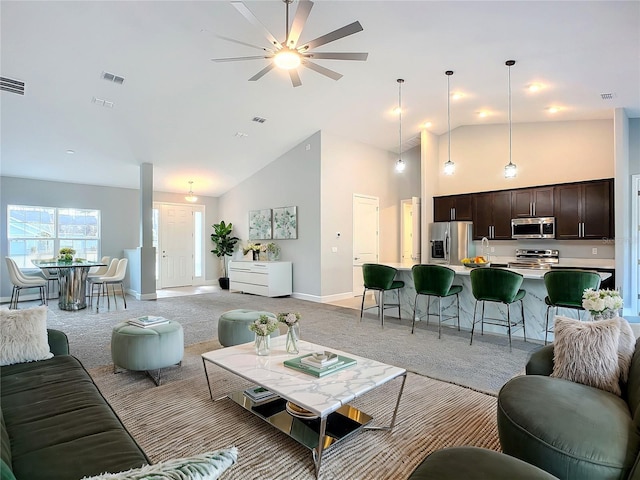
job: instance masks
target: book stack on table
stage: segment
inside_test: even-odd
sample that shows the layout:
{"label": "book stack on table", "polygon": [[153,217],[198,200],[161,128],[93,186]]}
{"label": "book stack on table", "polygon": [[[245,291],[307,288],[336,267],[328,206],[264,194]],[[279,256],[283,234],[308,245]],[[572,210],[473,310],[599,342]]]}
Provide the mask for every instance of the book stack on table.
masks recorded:
{"label": "book stack on table", "polygon": [[263,387],[259,386],[257,386],[244,390],[244,395],[250,399],[257,405],[268,402],[278,397],[275,393]]}
{"label": "book stack on table", "polygon": [[143,328],[148,328],[154,326],[165,324],[169,323],[169,320],[165,318],[157,316],[141,316],[143,317],[138,317],[127,321],[129,324]]}
{"label": "book stack on table", "polygon": [[331,374],[356,364],[356,360],[348,357],[341,356],[331,352],[326,351],[316,353],[308,354],[289,360],[284,361],[285,366],[319,377]]}

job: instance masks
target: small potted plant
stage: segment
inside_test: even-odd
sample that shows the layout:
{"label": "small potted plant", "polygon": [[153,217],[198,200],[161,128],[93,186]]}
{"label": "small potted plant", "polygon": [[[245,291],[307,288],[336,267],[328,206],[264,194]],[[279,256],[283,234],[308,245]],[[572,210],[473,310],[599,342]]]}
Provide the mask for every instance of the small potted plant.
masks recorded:
{"label": "small potted plant", "polygon": [[73,256],[76,252],[74,249],[66,247],[59,249],[59,260],[65,262],[72,262],[73,260]]}
{"label": "small potted plant", "polygon": [[211,235],[211,239],[215,245],[215,247],[211,252],[219,258],[222,257],[222,266],[223,276],[219,278],[219,284],[222,289],[229,289],[229,279],[227,273],[227,266],[226,257],[232,255],[239,238],[231,235],[232,233],[233,227],[232,223],[226,224],[223,220],[221,222],[212,226],[214,231]]}

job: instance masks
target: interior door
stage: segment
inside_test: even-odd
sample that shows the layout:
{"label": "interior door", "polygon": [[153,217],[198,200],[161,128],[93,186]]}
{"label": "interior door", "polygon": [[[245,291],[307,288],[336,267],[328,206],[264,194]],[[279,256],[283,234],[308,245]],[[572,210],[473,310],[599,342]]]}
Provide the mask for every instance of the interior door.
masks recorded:
{"label": "interior door", "polygon": [[374,263],[378,262],[379,246],[378,236],[379,220],[379,199],[376,197],[354,194],[353,199],[353,296],[360,296],[364,288],[362,272],[362,263]]}
{"label": "interior door", "polygon": [[194,225],[192,207],[188,205],[180,205],[162,204],[160,211],[160,253],[161,259],[160,288],[166,288],[193,285],[193,253],[194,248],[193,235]]}

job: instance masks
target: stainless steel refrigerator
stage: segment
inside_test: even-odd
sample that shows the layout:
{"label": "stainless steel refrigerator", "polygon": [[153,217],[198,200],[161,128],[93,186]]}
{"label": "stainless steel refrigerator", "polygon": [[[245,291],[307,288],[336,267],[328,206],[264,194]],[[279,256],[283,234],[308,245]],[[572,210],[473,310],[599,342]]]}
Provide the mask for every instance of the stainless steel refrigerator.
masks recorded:
{"label": "stainless steel refrigerator", "polygon": [[438,222],[429,224],[429,250],[428,263],[459,265],[463,258],[475,256],[475,247],[472,241],[473,235],[473,226],[472,222],[464,221],[454,221],[450,222]]}

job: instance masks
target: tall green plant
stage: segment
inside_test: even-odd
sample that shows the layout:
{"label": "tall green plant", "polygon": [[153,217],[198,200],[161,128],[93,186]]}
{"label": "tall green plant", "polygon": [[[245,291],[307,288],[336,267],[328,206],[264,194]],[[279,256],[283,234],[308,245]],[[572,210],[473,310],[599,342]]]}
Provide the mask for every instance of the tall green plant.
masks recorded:
{"label": "tall green plant", "polygon": [[211,239],[215,245],[215,248],[210,252],[223,259],[223,265],[224,277],[227,277],[227,269],[226,260],[224,257],[232,255],[239,238],[231,235],[233,228],[232,223],[226,224],[223,220],[221,222],[212,226],[214,231],[211,235]]}

